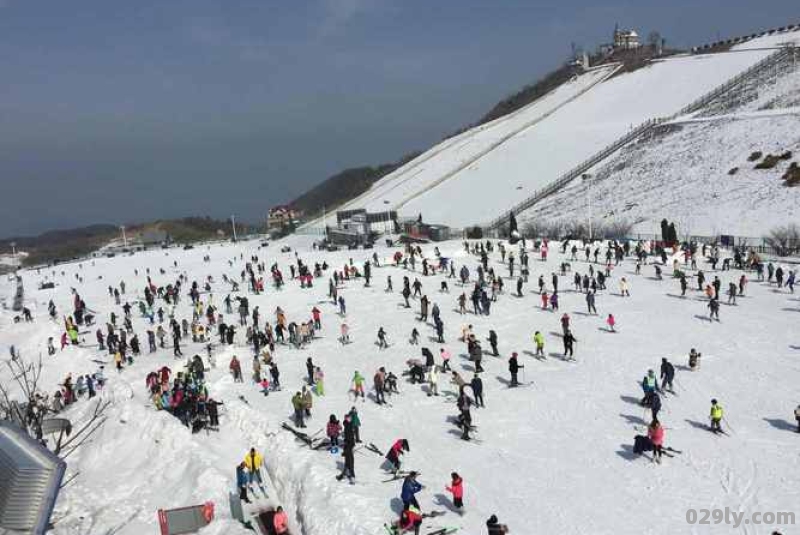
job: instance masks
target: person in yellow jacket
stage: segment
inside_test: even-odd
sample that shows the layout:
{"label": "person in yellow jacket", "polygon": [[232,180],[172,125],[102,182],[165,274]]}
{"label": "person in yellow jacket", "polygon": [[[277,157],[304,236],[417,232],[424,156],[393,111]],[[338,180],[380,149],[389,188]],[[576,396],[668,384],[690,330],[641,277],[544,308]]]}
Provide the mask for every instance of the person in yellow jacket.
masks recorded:
{"label": "person in yellow jacket", "polygon": [[254,449],[256,448],[251,448],[244,460],[245,466],[247,468],[249,477],[249,483],[252,484],[254,480],[260,485],[262,485],[262,479],[260,470],[263,465],[263,456]]}
{"label": "person in yellow jacket", "polygon": [[540,356],[543,358],[545,357],[544,352],[544,336],[540,331],[536,331],[534,335],[533,339],[536,345],[536,357]]}
{"label": "person in yellow jacket", "polygon": [[711,430],[716,433],[722,432],[721,426],[721,422],[724,414],[723,409],[718,403],[716,399],[712,399],[711,402],[710,416],[711,424]]}

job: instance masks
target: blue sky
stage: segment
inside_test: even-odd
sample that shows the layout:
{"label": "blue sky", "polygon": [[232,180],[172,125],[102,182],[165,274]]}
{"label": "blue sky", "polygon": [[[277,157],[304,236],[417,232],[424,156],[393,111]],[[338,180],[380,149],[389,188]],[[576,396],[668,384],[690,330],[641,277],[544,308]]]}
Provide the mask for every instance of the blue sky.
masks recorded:
{"label": "blue sky", "polygon": [[2,237],[101,222],[124,223],[163,217],[206,215],[254,220],[263,218],[269,206],[287,201],[344,167],[392,161],[408,151],[423,148],[484,114],[494,103],[568,58],[571,41],[589,47],[608,41],[615,23],[647,33],[658,29],[672,45],[685,46],[800,21],[797,0],[612,1],[394,0],[131,0],[0,0],[0,229]]}

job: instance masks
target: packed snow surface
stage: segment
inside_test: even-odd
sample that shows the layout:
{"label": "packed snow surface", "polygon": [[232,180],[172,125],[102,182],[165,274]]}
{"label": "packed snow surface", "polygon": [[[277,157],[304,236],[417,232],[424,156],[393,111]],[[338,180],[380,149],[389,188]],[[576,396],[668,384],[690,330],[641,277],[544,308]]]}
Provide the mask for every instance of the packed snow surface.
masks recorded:
{"label": "packed snow surface", "polygon": [[753,245],[775,228],[800,221],[800,187],[785,187],[782,178],[792,160],[781,161],[774,169],[754,169],[759,160],[747,161],[754,152],[800,155],[800,110],[771,112],[766,115],[736,115],[664,127],[663,132],[645,141],[628,146],[594,170],[591,183],[575,180],[558,192],[544,199],[520,217],[521,222],[530,219],[549,222],[561,221],[565,223],[586,222],[590,216],[596,223],[607,224],[622,222],[633,224],[635,233],[660,234],[659,220],[666,217],[675,222],[681,235],[717,236],[722,234],[753,238]]}
{"label": "packed snow surface", "polygon": [[[438,292],[443,275],[428,276],[386,265],[396,248],[323,253],[312,250],[309,239],[295,236],[259,250],[258,241],[148,252],[22,272],[33,323],[13,323],[11,310],[0,311],[0,342],[5,360],[11,344],[29,360],[43,354],[43,388],[54,392],[67,374],[91,374],[111,358],[95,347],[92,333],[82,336],[86,343],[46,356],[46,337],[60,338],[62,323],[48,320],[47,303],[51,298],[62,315],[70,314],[74,287],[103,326],[112,311],[123,317],[107,289],[125,280],[128,288],[122,302],[141,298],[148,267],[155,285],[174,283],[180,273],[200,282],[213,275],[212,291],[201,298],[220,307],[231,288],[222,282],[223,273],[236,280],[252,254],[269,266],[276,261],[287,278],[296,254],[308,264],[325,261],[332,267],[308,290],[291,280],[280,292],[270,287],[261,296],[243,293],[274,326],[276,306],[285,309],[288,321],[308,321],[312,306],[322,309],[322,331],[304,350],[278,345],[274,354],[280,366],[283,390],[264,397],[249,378],[252,354],[240,327],[233,346],[214,345],[216,366],[206,374],[211,395],[224,403],[219,432],[192,434],[172,416],[151,406],[145,386],[145,374],[165,365],[180,369],[169,348],[141,356],[119,373],[106,364],[108,382],[100,398],[112,401],[107,423],[96,437],[67,459],[69,475],[79,474],[60,494],[55,513],[53,534],[137,534],[157,532],[156,510],[214,501],[218,517],[203,534],[249,533],[228,514],[227,495],[234,487],[235,467],[252,445],[263,451],[270,479],[267,494],[290,513],[294,532],[309,535],[377,535],[398,514],[400,482],[388,482],[380,457],[362,448],[356,455],[356,485],[335,481],[341,457],[308,448],[279,426],[291,416],[290,398],[303,383],[307,356],[326,372],[326,395],[315,399],[309,434],[322,427],[332,413],[340,418],[355,404],[361,414],[361,436],[384,451],[399,437],[411,443],[403,467],[418,470],[425,489],[418,495],[423,511],[444,510],[446,515],[425,522],[422,534],[437,526],[459,526],[461,534],[485,534],[485,520],[494,513],[516,534],[767,533],[781,526],[688,525],[687,510],[726,508],[743,513],[790,511],[800,515],[799,439],[791,411],[798,405],[800,296],[752,278],[737,306],[722,306],[720,322],[709,322],[706,300],[694,289],[683,299],[675,279],[654,280],[651,264],[636,276],[631,258],[614,268],[607,290],[597,293],[598,316],[587,315],[584,295],[573,291],[572,273],[589,271],[586,261],[571,261],[572,272],[559,279],[560,311],[542,310],[535,280],[541,275],[551,291],[551,275],[565,259],[553,243],[545,263],[528,241],[532,273],[521,298],[513,295],[516,279],[507,278],[489,316],[459,315],[455,299],[466,288],[449,278],[450,293]],[[447,348],[452,352],[454,367],[469,381],[473,367],[458,334],[467,323],[483,341],[491,328],[498,333],[500,356],[483,356],[486,408],[473,410],[476,441],[463,442],[450,418],[456,415],[455,388],[442,376],[439,397],[427,397],[425,388],[402,381],[389,407],[371,401],[354,403],[348,389],[355,369],[370,379],[380,365],[400,375],[408,358],[420,358],[420,347],[440,352],[430,325],[417,321],[418,299],[407,310],[399,293],[404,275],[422,280],[423,292],[441,308]],[[666,428],[666,444],[684,453],[657,464],[631,453],[631,443],[650,414],[639,405],[641,379],[650,368],[657,370],[664,356],[677,366],[676,395],[666,395],[660,417]],[[327,278],[351,259],[359,269],[374,251],[381,261],[368,288],[360,278],[343,282],[340,291],[348,306],[345,320],[327,297]],[[465,481],[465,515],[453,513],[445,487],[453,470]],[[479,258],[466,253],[459,242],[438,243],[442,255],[470,268],[473,282]],[[562,360],[560,316],[569,313],[577,342],[574,362]],[[706,429],[711,397],[725,407],[727,435],[715,436]],[[507,358],[518,351],[526,387],[508,388]],[[82,398],[62,414],[77,423],[92,409],[94,403]],[[698,267],[727,284],[740,278],[741,271],[714,272],[702,259]],[[233,354],[241,358],[245,383],[234,383],[227,368]],[[700,371],[686,371],[687,353],[692,346],[703,353]],[[546,360],[533,358],[532,334],[544,333]],[[174,317],[192,319],[186,285]],[[133,327],[144,343],[148,323],[134,308]],[[387,329],[390,347],[380,351],[374,342],[379,326]],[[341,321],[349,324],[352,343],[344,347],[337,341]],[[498,274],[508,275],[497,251],[488,260]],[[184,355],[205,354],[204,346],[186,341]],[[629,279],[631,297],[619,297],[620,277]],[[420,329],[421,347],[407,344],[413,327]],[[618,333],[606,332],[604,319],[613,312]],[[2,279],[2,295],[13,295],[13,281]],[[57,282],[54,290],[35,290],[44,279]],[[422,245],[426,258],[435,259],[434,246]],[[393,278],[394,292],[384,291],[387,276]],[[2,365],[0,380],[8,381],[7,368]]]}

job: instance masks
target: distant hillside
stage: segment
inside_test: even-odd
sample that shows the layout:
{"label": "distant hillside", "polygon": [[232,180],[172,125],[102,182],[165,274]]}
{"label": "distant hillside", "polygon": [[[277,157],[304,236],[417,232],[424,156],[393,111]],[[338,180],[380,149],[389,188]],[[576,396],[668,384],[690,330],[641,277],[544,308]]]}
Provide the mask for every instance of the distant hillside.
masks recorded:
{"label": "distant hillside", "polygon": [[368,166],[347,169],[330,177],[291,202],[291,206],[303,212],[307,217],[321,214],[323,209],[331,210],[368,190],[373,183],[397,169],[418,156],[421,153],[411,153],[396,162],[378,165],[374,167]]}
{"label": "distant hillside", "polygon": [[[120,238],[121,232],[119,226],[101,224],[72,229],[49,231],[36,236],[19,237],[0,240],[0,250],[10,252],[13,242],[18,251],[25,251],[29,255],[21,262],[26,266],[45,264],[77,258],[87,255],[114,240]],[[132,242],[140,235],[147,233],[160,232],[168,236],[170,241],[177,243],[189,243],[211,239],[221,236],[228,237],[231,232],[230,222],[217,220],[206,217],[189,217],[180,219],[126,225],[127,236]],[[237,233],[244,235],[256,230],[248,225],[236,223]]]}

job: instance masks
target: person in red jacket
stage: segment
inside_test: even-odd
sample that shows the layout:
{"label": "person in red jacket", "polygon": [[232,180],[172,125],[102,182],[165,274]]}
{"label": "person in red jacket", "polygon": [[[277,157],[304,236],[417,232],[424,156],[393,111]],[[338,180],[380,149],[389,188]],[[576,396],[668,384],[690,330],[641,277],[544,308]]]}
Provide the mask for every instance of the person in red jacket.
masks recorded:
{"label": "person in red jacket", "polygon": [[398,526],[401,532],[412,532],[416,535],[419,535],[420,529],[422,522],[422,515],[419,509],[412,505],[408,508],[402,511]]}
{"label": "person in red jacket", "polygon": [[287,515],[281,506],[278,506],[274,515],[273,520],[273,524],[274,530],[277,535],[284,535],[289,533],[288,526],[288,517]]}
{"label": "person in red jacket", "polygon": [[606,322],[610,331],[615,333],[615,328],[616,322],[615,318],[612,314],[608,314],[608,316]]}
{"label": "person in red jacket", "polygon": [[663,446],[665,435],[664,429],[658,420],[654,419],[648,428],[648,435],[653,445],[653,461],[661,462]]}
{"label": "person in red jacket", "polygon": [[451,484],[445,488],[453,495],[453,503],[459,514],[463,514],[463,479],[454,471],[451,475]]}
{"label": "person in red jacket", "polygon": [[321,329],[321,311],[315,306],[312,310],[312,314],[314,322],[314,328],[318,330]]}
{"label": "person in red jacket", "polygon": [[398,439],[392,446],[385,457],[392,465],[394,469],[394,472],[399,472],[401,464],[400,457],[403,453],[410,450],[408,442],[406,439]]}

